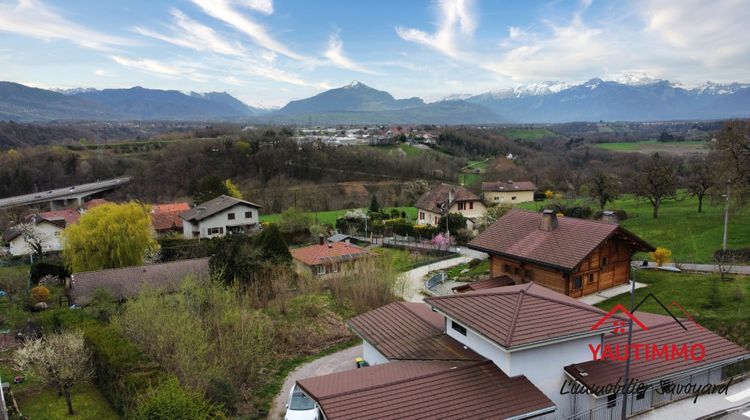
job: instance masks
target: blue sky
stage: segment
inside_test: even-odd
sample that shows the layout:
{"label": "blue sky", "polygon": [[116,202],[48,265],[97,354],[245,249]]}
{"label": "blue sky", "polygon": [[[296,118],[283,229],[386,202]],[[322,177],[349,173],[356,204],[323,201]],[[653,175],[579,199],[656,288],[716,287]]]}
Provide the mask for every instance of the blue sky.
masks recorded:
{"label": "blue sky", "polygon": [[628,73],[672,80],[690,87],[706,82],[750,81],[750,6],[745,0],[576,1],[402,0],[398,1],[268,0],[100,1],[89,0],[0,0],[0,79],[46,88],[142,86],[187,91],[226,91],[253,105],[276,106],[357,80],[400,97],[419,96],[432,101],[453,94],[477,93],[524,84],[551,80],[577,83],[596,77],[614,80]]}

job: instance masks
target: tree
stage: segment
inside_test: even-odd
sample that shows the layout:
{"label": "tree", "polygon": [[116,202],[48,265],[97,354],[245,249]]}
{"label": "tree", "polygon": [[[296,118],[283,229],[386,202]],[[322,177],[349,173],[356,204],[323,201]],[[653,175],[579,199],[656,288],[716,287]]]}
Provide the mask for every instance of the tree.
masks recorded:
{"label": "tree", "polygon": [[376,196],[372,194],[371,202],[369,207],[369,211],[372,212],[380,212],[381,208]]}
{"label": "tree", "polygon": [[672,254],[672,253],[669,249],[662,247],[657,247],[655,251],[649,253],[650,256],[659,267],[663,266],[664,264],[668,262]]}
{"label": "tree", "polygon": [[78,223],[69,225],[62,233],[63,255],[66,264],[72,272],[89,271],[138,265],[143,264],[145,255],[148,250],[157,247],[148,208],[136,201],[123,204],[106,204],[95,207],[81,216]]}
{"label": "tree", "polygon": [[[453,235],[457,234],[458,231],[462,229],[466,229],[467,225],[467,218],[460,213],[451,213],[447,215],[448,226],[449,232]],[[445,232],[446,228],[446,217],[444,216],[439,219],[437,230],[441,232]]]}
{"label": "tree", "polygon": [[44,247],[47,242],[48,238],[43,232],[36,228],[36,223],[33,221],[27,223],[23,223],[12,227],[12,229],[18,232],[31,251],[39,258],[43,258]]}
{"label": "tree", "polygon": [[16,294],[24,292],[27,288],[29,275],[28,272],[14,270],[10,270],[1,276],[0,277],[0,289],[5,291],[9,301],[12,302]]}
{"label": "tree", "polygon": [[275,263],[287,263],[291,262],[292,258],[287,245],[278,227],[274,225],[270,225],[255,237],[254,244],[260,251],[260,256],[263,260]]}
{"label": "tree", "polygon": [[479,229],[482,230],[497,221],[511,210],[513,209],[513,205],[509,203],[499,203],[492,206],[488,207],[484,215],[480,218]]}
{"label": "tree", "polygon": [[639,173],[634,180],[635,182],[634,189],[637,196],[648,199],[653,208],[653,218],[658,218],[658,210],[665,199],[674,198],[677,186],[677,172],[673,163],[659,155],[659,153],[654,153],[647,161],[645,167],[641,168]]}
{"label": "tree", "polygon": [[228,190],[227,183],[223,181],[218,177],[213,175],[209,175],[200,179],[196,188],[192,193],[194,201],[197,203],[202,203],[208,201],[221,195],[230,195],[230,191]]}
{"label": "tree", "polygon": [[746,202],[746,190],[750,188],[750,121],[737,120],[727,122],[723,130],[718,134],[715,148],[719,153],[720,164],[723,169],[722,174],[722,181],[729,182],[732,187],[733,195],[737,198],[732,202],[743,204]]}
{"label": "tree", "polygon": [[302,232],[308,230],[312,222],[310,216],[306,213],[294,207],[291,207],[282,212],[278,223],[281,232],[288,233]]}
{"label": "tree", "polygon": [[65,397],[69,416],[74,414],[70,389],[75,385],[85,381],[92,377],[93,371],[90,361],[90,353],[85,344],[82,331],[66,331],[38,339],[27,341],[14,353],[14,360],[17,370],[27,373],[31,376],[35,376],[48,385],[56,388]]}
{"label": "tree", "polygon": [[239,189],[231,180],[232,179],[226,179],[224,182],[225,190],[226,190],[225,194],[232,197],[239,199],[243,199],[243,196]]}
{"label": "tree", "polygon": [[698,198],[698,213],[702,212],[702,208],[703,200],[706,194],[714,185],[714,175],[713,168],[707,157],[696,156],[688,160],[687,189],[693,196]]}
{"label": "tree", "polygon": [[600,210],[604,210],[607,203],[612,202],[619,196],[619,182],[615,176],[602,170],[596,170],[590,176],[587,183],[589,196],[599,204]]}

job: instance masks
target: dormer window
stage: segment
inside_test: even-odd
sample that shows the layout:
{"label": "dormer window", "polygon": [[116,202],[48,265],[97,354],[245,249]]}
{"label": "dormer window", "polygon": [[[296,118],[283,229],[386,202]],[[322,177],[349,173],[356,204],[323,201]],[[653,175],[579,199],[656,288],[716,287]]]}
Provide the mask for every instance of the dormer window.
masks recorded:
{"label": "dormer window", "polygon": [[462,335],[466,336],[467,334],[467,329],[463,326],[452,320],[451,323],[451,328],[455,331]]}

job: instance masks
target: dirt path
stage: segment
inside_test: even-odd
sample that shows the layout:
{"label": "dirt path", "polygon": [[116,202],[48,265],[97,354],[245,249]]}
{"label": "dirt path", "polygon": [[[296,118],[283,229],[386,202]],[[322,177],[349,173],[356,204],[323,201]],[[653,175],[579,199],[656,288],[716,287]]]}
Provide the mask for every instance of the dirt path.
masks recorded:
{"label": "dirt path", "polygon": [[362,357],[362,345],[360,344],[329,355],[300,366],[288,375],[279,394],[275,398],[267,419],[277,420],[284,417],[288,395],[292,386],[297,380],[311,377],[324,375],[356,368],[355,361],[355,357]]}

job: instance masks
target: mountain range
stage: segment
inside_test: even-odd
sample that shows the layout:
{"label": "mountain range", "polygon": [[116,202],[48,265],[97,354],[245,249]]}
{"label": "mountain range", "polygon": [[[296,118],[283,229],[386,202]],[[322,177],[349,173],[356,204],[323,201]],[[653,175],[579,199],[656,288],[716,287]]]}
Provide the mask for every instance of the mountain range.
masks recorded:
{"label": "mountain range", "polygon": [[0,120],[29,121],[73,120],[124,120],[247,121],[260,123],[335,124],[376,124],[399,123],[430,124],[539,123],[581,121],[639,121],[741,118],[750,117],[750,84],[735,83],[721,84],[708,82],[696,88],[687,89],[666,80],[627,75],[615,81],[606,81],[596,78],[577,85],[560,82],[543,82],[492,91],[476,95],[460,94],[452,95],[440,101],[429,103],[418,97],[396,99],[390,93],[372,88],[360,82],[329,90],[308,98],[292,101],[278,110],[259,109],[246,104],[225,92],[196,93],[135,87],[127,89],[98,89],[44,90],[10,82],[0,82]]}

